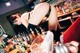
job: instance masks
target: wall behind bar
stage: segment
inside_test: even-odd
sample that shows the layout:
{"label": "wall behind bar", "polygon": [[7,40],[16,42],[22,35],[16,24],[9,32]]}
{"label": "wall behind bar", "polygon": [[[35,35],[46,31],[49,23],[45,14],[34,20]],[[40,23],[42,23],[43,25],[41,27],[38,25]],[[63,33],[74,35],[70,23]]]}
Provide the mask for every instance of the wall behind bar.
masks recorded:
{"label": "wall behind bar", "polygon": [[1,17],[0,15],[0,24],[3,28],[6,33],[12,36],[16,34],[15,33],[7,20],[4,16]]}
{"label": "wall behind bar", "polygon": [[[10,2],[11,5],[10,6],[6,6],[6,4],[4,4],[8,2],[2,2],[0,4],[0,15],[1,15],[8,12],[22,7],[25,6],[24,2],[22,1],[24,0],[9,0],[11,1],[7,1]],[[29,1],[25,0],[26,5],[27,4],[28,2]]]}
{"label": "wall behind bar", "polygon": [[21,14],[28,10],[28,7],[26,10],[26,7],[22,7],[17,9],[16,9],[9,12],[5,13],[1,15],[0,16],[0,23],[4,29],[7,34],[14,36],[15,34],[15,33],[8,20],[7,21],[7,16],[8,16],[17,12],[19,12]]}
{"label": "wall behind bar", "polygon": [[[6,6],[5,3],[7,2],[0,2],[0,26],[1,24],[3,28],[7,34],[14,36],[15,34],[15,33],[12,27],[7,19],[7,15],[8,16],[17,12],[21,13],[21,14],[25,12],[25,11],[29,11],[30,9],[30,7],[29,6],[25,6],[25,3],[24,5],[23,0],[9,0],[8,2],[12,3],[11,4],[11,6]],[[26,5],[28,3],[27,0],[25,0]]]}

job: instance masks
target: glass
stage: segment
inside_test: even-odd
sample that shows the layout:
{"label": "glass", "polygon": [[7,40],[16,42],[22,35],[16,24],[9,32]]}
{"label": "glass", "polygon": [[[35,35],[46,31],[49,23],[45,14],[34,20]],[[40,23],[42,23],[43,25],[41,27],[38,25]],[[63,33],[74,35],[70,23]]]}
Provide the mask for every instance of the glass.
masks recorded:
{"label": "glass", "polygon": [[32,51],[33,51],[40,46],[40,45],[43,41],[43,40],[42,36],[37,36],[33,41],[30,48],[31,50]]}
{"label": "glass", "polygon": [[37,38],[35,38],[31,45],[30,49],[31,51],[31,53],[53,53],[52,49],[53,47],[52,48],[53,38],[53,33],[49,31],[48,31],[44,39],[41,35],[37,36]]}

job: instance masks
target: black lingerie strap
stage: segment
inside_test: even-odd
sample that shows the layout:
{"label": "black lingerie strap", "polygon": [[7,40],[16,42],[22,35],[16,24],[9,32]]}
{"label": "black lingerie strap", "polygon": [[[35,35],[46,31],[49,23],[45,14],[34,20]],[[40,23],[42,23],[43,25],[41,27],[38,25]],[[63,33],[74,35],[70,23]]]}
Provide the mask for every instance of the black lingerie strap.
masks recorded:
{"label": "black lingerie strap", "polygon": [[51,6],[49,4],[49,10],[47,14],[44,16],[48,18],[50,14],[51,10]]}
{"label": "black lingerie strap", "polygon": [[[51,10],[51,6],[49,4],[49,10],[47,14],[44,16],[48,18],[50,14]],[[28,19],[30,19],[30,14],[29,12]]]}
{"label": "black lingerie strap", "polygon": [[29,21],[30,18],[30,14],[29,12],[28,19]]}

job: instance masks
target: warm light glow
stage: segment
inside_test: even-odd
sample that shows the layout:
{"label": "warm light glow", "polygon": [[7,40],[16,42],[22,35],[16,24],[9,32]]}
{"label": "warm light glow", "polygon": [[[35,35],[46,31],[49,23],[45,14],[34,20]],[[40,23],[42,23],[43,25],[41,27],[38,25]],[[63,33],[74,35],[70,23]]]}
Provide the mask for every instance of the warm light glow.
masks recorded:
{"label": "warm light glow", "polygon": [[11,6],[11,3],[10,2],[6,2],[5,5],[7,6]]}

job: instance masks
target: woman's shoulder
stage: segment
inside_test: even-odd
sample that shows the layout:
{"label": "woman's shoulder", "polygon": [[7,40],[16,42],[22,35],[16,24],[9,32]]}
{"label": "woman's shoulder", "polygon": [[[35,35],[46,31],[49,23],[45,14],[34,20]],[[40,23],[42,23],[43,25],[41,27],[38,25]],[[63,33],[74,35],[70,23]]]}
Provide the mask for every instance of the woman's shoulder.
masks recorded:
{"label": "woman's shoulder", "polygon": [[30,13],[26,12],[22,14],[21,17],[25,16],[29,14]]}
{"label": "woman's shoulder", "polygon": [[29,12],[26,12],[22,14],[20,19],[23,20],[24,19],[28,19],[28,16]]}

